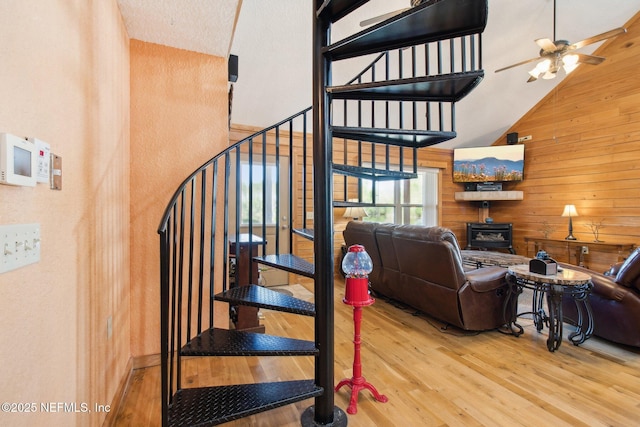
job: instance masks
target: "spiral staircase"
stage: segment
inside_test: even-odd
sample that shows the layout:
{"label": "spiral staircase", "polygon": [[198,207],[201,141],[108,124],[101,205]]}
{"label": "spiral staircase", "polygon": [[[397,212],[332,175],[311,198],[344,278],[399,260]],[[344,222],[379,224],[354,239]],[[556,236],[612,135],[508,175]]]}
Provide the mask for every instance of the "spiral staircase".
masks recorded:
{"label": "spiral staircase", "polygon": [[[238,142],[208,161],[184,180],[169,202],[160,224],[162,426],[206,426],[224,423],[310,398],[316,401],[301,415],[301,425],[347,425],[346,413],[334,405],[333,338],[334,265],[333,210],[337,207],[376,205],[375,199],[363,200],[360,181],[409,179],[417,177],[417,149],[455,138],[455,105],[484,78],[481,63],[481,36],[487,21],[487,0],[430,0],[342,40],[330,41],[331,25],[366,4],[367,0],[316,0],[313,21],[313,106]],[[185,378],[185,363],[198,359],[232,356],[313,356],[316,370],[306,379],[190,388]],[[252,261],[314,280],[314,304],[255,285],[236,286],[230,281],[229,257],[240,257],[239,244],[230,250],[229,237],[246,235],[250,246],[254,237],[267,235],[267,217],[274,218],[272,227],[290,229],[287,245],[277,237],[268,248],[262,244]],[[314,317],[314,342],[233,328],[219,328],[213,323],[222,302],[226,315],[239,307],[263,308]],[[336,86],[331,83],[331,63],[371,54],[378,54],[365,70],[346,84]],[[300,238],[313,240],[314,260],[295,255],[296,239]],[[268,167],[290,171],[286,180],[274,178],[273,189],[266,186]],[[280,201],[282,187],[289,189],[288,204]],[[259,282],[249,270],[250,284]],[[280,212],[280,206],[288,206],[288,212]],[[305,215],[313,210],[313,220]]]}

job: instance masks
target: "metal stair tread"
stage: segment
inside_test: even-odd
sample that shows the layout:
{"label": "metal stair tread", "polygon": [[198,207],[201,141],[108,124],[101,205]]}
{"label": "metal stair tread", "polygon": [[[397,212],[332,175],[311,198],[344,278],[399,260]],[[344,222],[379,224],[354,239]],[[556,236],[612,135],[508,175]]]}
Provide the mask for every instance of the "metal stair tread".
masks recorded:
{"label": "metal stair tread", "polygon": [[292,254],[279,254],[277,255],[267,255],[254,257],[253,260],[259,263],[277,268],[282,270],[301,275],[306,277],[313,278],[315,273],[315,269],[313,264],[303,259]]}
{"label": "metal stair tread", "polygon": [[413,45],[463,36],[483,32],[487,22],[487,0],[431,0],[397,15],[337,42],[323,48],[323,53],[333,60],[340,60]]}
{"label": "metal stair tread", "polygon": [[368,128],[350,127],[334,126],[332,129],[333,137],[364,141],[411,148],[415,147],[420,148],[437,144],[452,139],[456,137],[456,132],[450,131],[419,130],[403,129]]}
{"label": "metal stair tread", "polygon": [[349,207],[375,207],[375,205],[371,202],[357,202],[342,200],[334,200],[333,205],[334,209],[336,207],[344,208]]}
{"label": "metal stair tread", "polygon": [[325,10],[330,14],[331,22],[335,22],[344,17],[368,2],[370,0],[332,0],[326,5]]}
{"label": "metal stair tread", "polygon": [[410,179],[417,178],[417,174],[412,172],[397,171],[358,166],[337,164],[333,164],[334,172],[359,178],[379,180],[391,180]]}
{"label": "metal stair tread", "polygon": [[323,389],[315,385],[314,380],[297,380],[289,381],[219,386],[213,387],[186,388],[178,391],[172,397],[168,412],[169,425],[178,427],[195,426],[208,426],[220,424],[238,419],[300,401],[322,395]]}
{"label": "metal stair tread", "polygon": [[182,346],[181,355],[186,356],[292,356],[315,355],[317,351],[314,341],[309,341],[277,336],[254,332],[249,332],[216,328],[209,328]]}
{"label": "metal stair tread", "polygon": [[235,305],[244,305],[309,316],[315,316],[315,304],[260,286],[251,283],[250,285],[235,287],[214,296],[214,300],[228,302]]}
{"label": "metal stair tread", "polygon": [[484,76],[484,70],[473,71],[390,80],[329,87],[327,89],[334,99],[380,100],[397,101],[423,101],[446,102],[457,102],[473,90],[480,82]]}
{"label": "metal stair tread", "polygon": [[314,229],[312,228],[305,228],[295,229],[296,228],[292,229],[292,232],[310,240],[314,240]]}

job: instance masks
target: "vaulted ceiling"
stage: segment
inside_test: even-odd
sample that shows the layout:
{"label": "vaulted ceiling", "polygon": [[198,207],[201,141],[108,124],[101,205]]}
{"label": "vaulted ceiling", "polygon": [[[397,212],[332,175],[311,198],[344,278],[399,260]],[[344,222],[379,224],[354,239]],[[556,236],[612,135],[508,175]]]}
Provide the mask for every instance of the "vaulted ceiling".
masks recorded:
{"label": "vaulted ceiling", "polygon": [[[118,0],[129,36],[134,39],[225,57],[231,53],[239,56],[239,80],[234,86],[233,122],[247,125],[268,126],[311,105],[311,22],[313,0],[182,0],[178,2],[151,0]],[[565,77],[561,72],[556,79],[526,83],[529,66],[523,66],[495,74],[494,70],[538,55],[538,50],[533,39],[553,37],[553,0],[489,0],[489,21],[483,37],[483,65],[486,75],[479,87],[457,105],[457,139],[439,145],[443,147],[490,145],[529,110]],[[640,10],[640,0],[557,0],[557,38],[575,42],[623,25]],[[331,32],[335,41],[361,28],[357,24],[362,20],[408,6],[410,0],[373,0],[337,24]],[[348,64],[335,64],[334,82],[346,81],[370,61],[367,57]],[[593,52],[601,43],[581,49],[583,53]]]}

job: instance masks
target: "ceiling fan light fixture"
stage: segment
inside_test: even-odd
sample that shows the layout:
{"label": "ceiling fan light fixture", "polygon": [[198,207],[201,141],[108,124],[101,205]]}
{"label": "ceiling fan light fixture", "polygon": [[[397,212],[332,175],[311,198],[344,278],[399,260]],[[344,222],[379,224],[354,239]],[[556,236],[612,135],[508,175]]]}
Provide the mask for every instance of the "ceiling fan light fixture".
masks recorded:
{"label": "ceiling fan light fixture", "polygon": [[536,68],[539,73],[539,74],[548,72],[550,68],[551,64],[551,60],[550,59],[546,59],[542,61],[536,66]]}
{"label": "ceiling fan light fixture", "polygon": [[542,74],[548,73],[551,65],[551,63],[550,59],[544,59],[544,60],[538,63],[532,70],[528,72],[530,76],[535,78],[537,79]]}
{"label": "ceiling fan light fixture", "polygon": [[577,68],[579,59],[578,55],[572,54],[568,54],[563,57],[563,67],[565,71],[566,74],[568,74]]}
{"label": "ceiling fan light fixture", "polygon": [[[566,40],[556,40],[556,0],[553,0],[553,40],[546,38],[541,38],[534,40],[540,49],[539,56],[545,60],[537,64],[535,68],[527,73],[531,76],[526,82],[531,82],[537,80],[541,75],[543,79],[555,79],[557,72],[563,68],[566,74],[571,73],[580,63],[584,63],[592,65],[597,65],[604,61],[604,57],[585,54],[577,54],[569,53],[574,50],[623,34],[627,32],[626,28],[620,27],[588,38],[572,44]],[[532,58],[495,70],[496,73],[536,61],[539,58]]]}
{"label": "ceiling fan light fixture", "polygon": [[539,77],[540,73],[537,68],[538,67],[534,67],[533,69],[528,72],[528,73],[532,78],[537,79]]}

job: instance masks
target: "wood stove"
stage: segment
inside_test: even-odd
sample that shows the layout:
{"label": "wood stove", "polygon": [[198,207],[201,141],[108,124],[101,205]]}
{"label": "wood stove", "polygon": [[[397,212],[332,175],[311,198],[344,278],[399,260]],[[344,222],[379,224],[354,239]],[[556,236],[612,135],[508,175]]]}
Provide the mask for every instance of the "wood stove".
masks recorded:
{"label": "wood stove", "polygon": [[515,254],[512,244],[512,223],[467,223],[467,244],[466,249],[478,248],[489,249],[507,249],[510,253]]}

